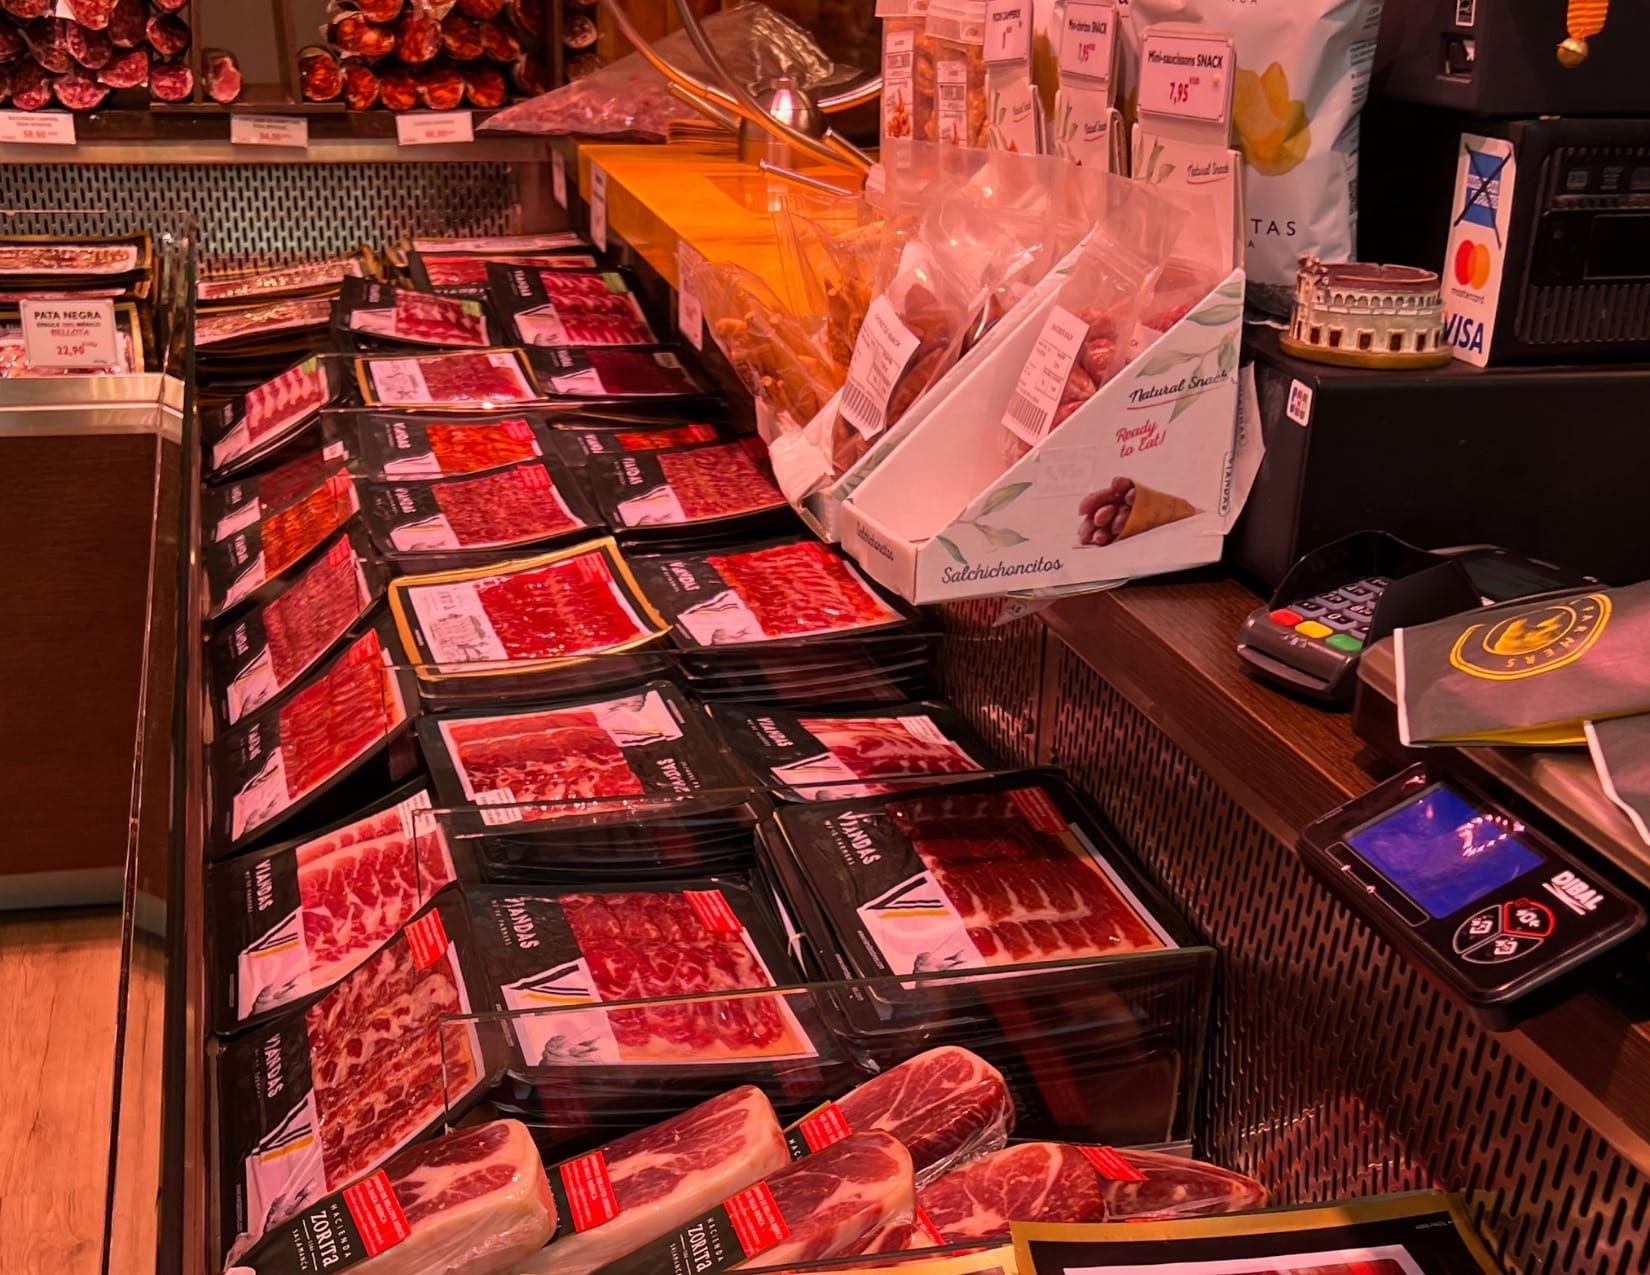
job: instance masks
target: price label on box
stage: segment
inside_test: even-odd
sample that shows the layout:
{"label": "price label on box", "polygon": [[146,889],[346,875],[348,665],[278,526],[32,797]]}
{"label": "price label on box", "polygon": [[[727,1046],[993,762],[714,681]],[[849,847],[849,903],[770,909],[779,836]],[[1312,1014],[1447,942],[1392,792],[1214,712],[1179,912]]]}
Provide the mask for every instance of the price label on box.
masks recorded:
{"label": "price label on box", "polygon": [[677,322],[680,333],[695,349],[703,350],[704,321],[702,307],[689,285],[690,270],[704,263],[704,257],[684,241],[678,241],[678,292]]}
{"label": "price label on box", "polygon": [[987,10],[984,60],[988,65],[1024,62],[1030,59],[1031,8],[1033,0],[991,0]]}
{"label": "price label on box", "polygon": [[402,146],[466,143],[474,141],[473,116],[469,111],[418,113],[410,112],[397,115],[396,120],[398,144]]}
{"label": "price label on box", "polygon": [[1138,111],[1220,125],[1229,119],[1235,61],[1230,38],[1213,34],[1165,33],[1148,31],[1142,41]]}
{"label": "price label on box", "polygon": [[568,194],[566,160],[560,150],[552,150],[552,192],[554,200],[561,208],[566,209],[569,201]]}
{"label": "price label on box", "polygon": [[25,361],[32,368],[94,369],[114,367],[120,363],[113,301],[108,299],[78,301],[25,299],[19,302],[23,332]]}
{"label": "price label on box", "polygon": [[31,112],[8,110],[0,112],[0,142],[51,145],[74,145],[77,141],[73,115],[65,111]]}
{"label": "price label on box", "polygon": [[230,142],[235,145],[267,146],[306,149],[309,141],[308,121],[301,117],[288,117],[237,113],[230,116]]}
{"label": "price label on box", "polygon": [[1111,80],[1117,29],[1117,14],[1113,5],[1096,0],[1067,0],[1061,39],[1059,67],[1062,77],[1103,81]]}
{"label": "price label on box", "polygon": [[592,164],[590,170],[590,238],[599,251],[605,252],[608,248],[607,229],[607,176],[599,166]]}

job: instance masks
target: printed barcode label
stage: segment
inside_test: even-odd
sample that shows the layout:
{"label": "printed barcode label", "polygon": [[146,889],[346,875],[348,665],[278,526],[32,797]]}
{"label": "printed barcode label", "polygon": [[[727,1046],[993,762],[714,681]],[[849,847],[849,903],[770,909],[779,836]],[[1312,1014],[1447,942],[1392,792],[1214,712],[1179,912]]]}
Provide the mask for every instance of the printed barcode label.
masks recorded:
{"label": "printed barcode label", "polygon": [[714,890],[684,890],[684,897],[705,929],[713,933],[734,934],[741,932],[743,926],[721,892]]}
{"label": "printed barcode label", "polygon": [[1067,822],[1042,788],[1032,787],[1012,790],[1007,794],[1025,819],[1036,831],[1057,834],[1066,832],[1068,828]]}
{"label": "printed barcode label", "polygon": [[919,1205],[915,1210],[914,1220],[919,1229],[923,1232],[933,1246],[938,1247],[949,1243],[944,1237],[923,1209]]}
{"label": "printed barcode label", "polygon": [[432,911],[408,924],[404,931],[416,969],[425,970],[445,957],[448,946],[448,941],[439,912]]}
{"label": "printed barcode label", "polygon": [[887,426],[887,409],[898,381],[918,349],[921,340],[903,324],[887,296],[880,296],[870,304],[855,345],[839,406],[841,415],[864,437],[873,438]]}
{"label": "printed barcode label", "polygon": [[476,804],[482,808],[480,812],[483,823],[489,826],[495,826],[522,821],[523,812],[518,807],[513,790],[505,788],[495,790],[476,792],[474,799]]}
{"label": "printed barcode label", "polygon": [[852,1131],[847,1121],[835,1103],[829,1103],[812,1113],[799,1122],[798,1127],[810,1151],[817,1152],[846,1138]]}
{"label": "printed barcode label", "polygon": [[754,1256],[774,1246],[790,1234],[788,1226],[778,1209],[772,1192],[766,1183],[759,1183],[723,1201],[723,1205],[737,1238],[747,1257]]}
{"label": "printed barcode label", "polygon": [[1131,1164],[1113,1147],[1080,1146],[1077,1148],[1103,1178],[1113,1181],[1146,1182],[1149,1176]]}
{"label": "printed barcode label", "polygon": [[842,413],[863,434],[869,434],[880,428],[880,425],[868,428],[862,428],[856,423],[860,420],[870,420],[879,419],[881,414],[881,406],[871,394],[853,381],[849,380],[845,384],[842,391],[841,407]]}
{"label": "printed barcode label", "polygon": [[1016,387],[1002,418],[1002,425],[1025,443],[1035,446],[1049,433],[1074,363],[1082,349],[1088,333],[1088,324],[1057,304],[1049,315],[1019,376]]}
{"label": "printed barcode label", "polygon": [[1017,389],[1011,397],[1005,412],[1007,418],[1021,425],[1026,430],[1040,435],[1046,431],[1046,422],[1050,417],[1050,413]]}
{"label": "printed barcode label", "polygon": [[611,1221],[620,1211],[602,1152],[598,1150],[559,1165],[559,1174],[567,1196],[574,1231],[581,1232]]}
{"label": "printed barcode label", "polygon": [[411,1229],[404,1212],[391,1187],[386,1172],[381,1171],[346,1188],[343,1197],[351,1218],[359,1232],[367,1257],[374,1257],[409,1237]]}

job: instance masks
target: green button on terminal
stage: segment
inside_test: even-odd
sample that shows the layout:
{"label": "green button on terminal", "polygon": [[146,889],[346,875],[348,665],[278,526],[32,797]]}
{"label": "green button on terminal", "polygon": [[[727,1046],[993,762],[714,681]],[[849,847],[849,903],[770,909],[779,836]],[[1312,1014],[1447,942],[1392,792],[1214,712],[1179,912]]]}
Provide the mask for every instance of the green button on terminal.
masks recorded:
{"label": "green button on terminal", "polygon": [[1363,643],[1358,639],[1348,634],[1339,633],[1326,638],[1325,644],[1336,650],[1348,653],[1355,653],[1362,649]]}

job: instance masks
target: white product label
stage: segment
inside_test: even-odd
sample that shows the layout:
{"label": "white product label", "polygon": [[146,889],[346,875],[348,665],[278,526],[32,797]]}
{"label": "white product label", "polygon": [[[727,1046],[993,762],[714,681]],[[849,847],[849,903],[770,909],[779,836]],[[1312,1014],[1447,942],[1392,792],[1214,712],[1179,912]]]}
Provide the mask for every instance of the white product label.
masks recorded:
{"label": "white product label", "polygon": [[962,146],[971,144],[968,125],[968,63],[962,60],[936,61],[936,104],[937,138],[943,144]]}
{"label": "white product label", "polygon": [[1462,134],[1443,282],[1444,331],[1456,358],[1475,366],[1486,366],[1492,346],[1502,285],[1506,243],[1510,228],[1516,164],[1512,144],[1504,139]]}
{"label": "white product label", "polygon": [[1072,368],[1087,338],[1088,324],[1057,304],[1049,315],[1019,376],[1014,394],[1010,398],[1002,419],[1003,426],[1023,441],[1034,446],[1048,434]]}
{"label": "white product label", "polygon": [[1062,81],[1074,79],[1106,81],[1111,80],[1117,29],[1117,16],[1113,5],[1092,0],[1068,0],[1065,8],[1058,64]]}
{"label": "white product label", "polygon": [[700,645],[711,646],[766,640],[767,635],[754,614],[734,591],[728,590],[681,613],[676,620],[677,625],[686,630]]}
{"label": "white product label", "polygon": [[397,139],[399,145],[406,146],[468,143],[474,141],[473,118],[470,111],[448,112],[409,112],[396,115]]}
{"label": "white product label", "polygon": [[261,586],[267,578],[264,556],[261,549],[257,556],[248,566],[230,585],[226,591],[224,601],[225,607],[235,604]]}
{"label": "white product label", "polygon": [[1216,124],[1229,120],[1234,67],[1230,39],[1215,35],[1165,34],[1148,31],[1143,39],[1139,87],[1138,107],[1140,111]]}
{"label": "white product label", "polygon": [[257,499],[250,499],[236,510],[218,521],[213,536],[214,542],[225,540],[237,532],[260,521],[261,507]]}
{"label": "white product label", "polygon": [[591,191],[589,204],[590,226],[590,238],[598,250],[605,252],[608,248],[607,223],[607,175],[598,165],[592,164],[590,170]]}
{"label": "white product label", "polygon": [[569,202],[566,161],[564,156],[558,148],[552,152],[552,195],[559,207],[566,209]]}
{"label": "white product label", "polygon": [[897,383],[919,346],[921,340],[901,322],[891,302],[884,295],[876,298],[869,307],[854,348],[847,377],[841,393],[840,410],[843,417],[865,438],[873,438],[886,428],[888,407]]}
{"label": "white product label", "polygon": [[914,33],[908,30],[888,32],[884,39],[883,56],[882,128],[884,138],[891,140],[911,137],[913,132]]}
{"label": "white product label", "polygon": [[984,50],[984,59],[987,65],[1028,62],[1030,58],[1030,45],[1032,0],[991,0],[987,8]]}
{"label": "white product label", "polygon": [[810,800],[829,800],[859,798],[875,795],[876,787],[854,783],[860,777],[833,753],[827,752],[797,762],[772,768],[772,773],[776,780],[798,790],[801,795]]}
{"label": "white product label", "polygon": [[25,360],[31,368],[110,368],[120,364],[113,300],[25,300],[19,303],[23,330]]}
{"label": "white product label", "polygon": [[77,139],[73,115],[65,111],[31,112],[7,110],[0,112],[0,143],[55,145],[74,145]]}
{"label": "white product label", "polygon": [[283,1215],[301,1210],[328,1192],[320,1138],[317,1133],[318,1111],[313,1087],[244,1161],[248,1231],[253,1237],[262,1234],[269,1224],[272,1212],[278,1207]]}
{"label": "white product label", "polygon": [[437,514],[429,518],[395,527],[391,532],[392,543],[400,552],[411,553],[459,548],[461,543],[445,515]]}
{"label": "white product label", "polygon": [[688,281],[693,271],[704,264],[704,257],[684,241],[678,241],[678,263],[677,324],[679,332],[695,349],[702,350],[704,324],[702,307],[698,298],[689,286]]}
{"label": "white product label", "polygon": [[688,520],[674,491],[667,485],[661,485],[638,496],[621,501],[617,507],[617,513],[622,524],[628,527],[654,525],[679,524]]}
{"label": "white product label", "polygon": [[1023,69],[1011,69],[1003,72],[992,72],[988,98],[988,143],[991,149],[1020,154],[1038,154],[1041,150],[1041,111],[1036,89]]}
{"label": "white product label", "polygon": [[[242,1020],[291,1000],[307,991],[310,984],[310,963],[299,909],[295,909],[238,955],[237,971],[237,1017]],[[268,861],[259,870],[268,870]]]}
{"label": "white product label", "polygon": [[237,841],[248,832],[260,826],[291,804],[281,748],[277,747],[268,758],[260,772],[232,797],[231,837]]}
{"label": "white product label", "polygon": [[234,113],[230,118],[230,140],[233,145],[266,146],[306,149],[309,141],[308,122],[306,118]]}
{"label": "white product label", "polygon": [[598,371],[593,368],[586,368],[573,372],[550,376],[552,392],[558,395],[578,397],[598,397],[604,395],[607,391]]}
{"label": "white product label", "polygon": [[925,870],[857,909],[862,924],[894,974],[924,973],[978,967],[986,964],[968,934],[965,923],[933,876]]}
{"label": "white product label", "polygon": [[1291,383],[1286,402],[1286,414],[1289,419],[1299,425],[1304,427],[1310,424],[1313,396],[1313,390],[1303,382],[1295,378]]}
{"label": "white product label", "polygon": [[267,646],[257,660],[231,683],[226,692],[229,722],[234,723],[273,698],[280,690]]}
{"label": "white product label", "polygon": [[923,715],[902,716],[897,719],[903,728],[916,739],[929,743],[955,749],[955,745],[930,717]]}
{"label": "white product label", "polygon": [[507,653],[481,602],[478,582],[465,582],[408,589],[408,599],[418,620],[432,657],[437,664],[467,664],[508,659]]}
{"label": "white product label", "polygon": [[520,1016],[514,1019],[515,1031],[525,1062],[531,1067],[577,1064],[615,1064],[622,1059],[606,1010],[596,1009],[581,1013],[571,1007],[598,1004],[595,979],[582,956],[562,966],[542,971],[502,988],[507,1009]]}
{"label": "white product label", "polygon": [[212,453],[213,469],[219,468],[246,451],[252,445],[247,421],[243,418],[218,442],[213,446]]}

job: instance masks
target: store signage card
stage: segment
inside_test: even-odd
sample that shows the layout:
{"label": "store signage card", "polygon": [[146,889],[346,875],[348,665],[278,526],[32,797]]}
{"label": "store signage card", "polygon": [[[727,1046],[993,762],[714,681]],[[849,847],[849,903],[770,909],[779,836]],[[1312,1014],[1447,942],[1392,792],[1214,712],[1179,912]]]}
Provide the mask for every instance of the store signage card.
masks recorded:
{"label": "store signage card", "polygon": [[0,143],[55,145],[74,145],[77,139],[73,114],[57,111],[32,112],[12,110],[0,111]]}
{"label": "store signage card", "polygon": [[1515,185],[1516,158],[1511,142],[1501,138],[1461,134],[1446,256],[1442,299],[1445,318],[1445,334],[1455,358],[1473,366],[1486,367],[1496,325]]}
{"label": "store signage card", "polygon": [[235,145],[268,146],[301,149],[307,149],[309,139],[308,120],[302,117],[292,117],[244,114],[237,113],[230,116],[230,141]]}
{"label": "store signage card", "polygon": [[116,367],[120,361],[113,300],[75,300],[67,299],[25,300],[20,302],[26,362],[32,368],[61,368],[76,369]]}
{"label": "store signage card", "polygon": [[474,137],[472,112],[467,111],[448,112],[410,112],[396,116],[397,138],[400,146],[455,144],[472,142]]}

